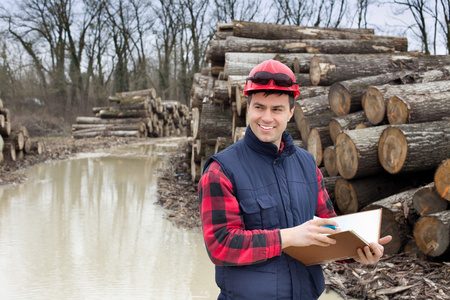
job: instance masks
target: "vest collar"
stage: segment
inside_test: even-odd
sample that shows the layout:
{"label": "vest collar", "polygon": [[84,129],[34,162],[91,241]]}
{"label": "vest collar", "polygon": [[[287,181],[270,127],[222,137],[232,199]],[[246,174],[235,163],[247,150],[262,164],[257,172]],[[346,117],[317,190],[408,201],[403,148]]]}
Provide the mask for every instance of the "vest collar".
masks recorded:
{"label": "vest collar", "polygon": [[[272,143],[268,142],[263,142],[258,139],[249,126],[247,126],[246,132],[244,138],[245,144],[255,151],[268,155],[273,156],[274,158],[278,156],[278,147]],[[282,151],[279,156],[282,157],[289,155],[291,155],[294,151],[295,146],[293,142],[292,136],[286,131],[284,131],[282,136],[282,140],[284,143],[284,147]]]}

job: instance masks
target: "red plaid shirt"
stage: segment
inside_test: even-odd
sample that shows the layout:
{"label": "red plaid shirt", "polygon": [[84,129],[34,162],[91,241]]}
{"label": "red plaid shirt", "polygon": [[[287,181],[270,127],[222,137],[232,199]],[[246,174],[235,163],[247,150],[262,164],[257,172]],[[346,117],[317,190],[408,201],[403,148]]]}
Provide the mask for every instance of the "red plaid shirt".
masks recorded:
{"label": "red plaid shirt", "polygon": [[[220,266],[225,266],[248,265],[261,262],[273,257],[281,255],[281,242],[280,229],[270,230],[246,230],[240,210],[238,201],[233,194],[233,187],[229,179],[224,175],[219,164],[216,161],[212,162],[199,182],[199,208],[203,231],[203,235],[208,253],[213,263]],[[323,177],[319,169],[316,167],[319,186],[319,194],[316,213],[317,217],[326,218],[336,216],[330,199],[326,190],[323,185]]]}

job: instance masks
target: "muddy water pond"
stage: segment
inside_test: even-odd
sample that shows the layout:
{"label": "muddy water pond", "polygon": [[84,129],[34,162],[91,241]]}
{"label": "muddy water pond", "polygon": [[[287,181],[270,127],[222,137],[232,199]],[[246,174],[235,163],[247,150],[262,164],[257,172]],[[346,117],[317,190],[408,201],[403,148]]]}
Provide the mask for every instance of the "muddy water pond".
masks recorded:
{"label": "muddy water pond", "polygon": [[[157,169],[168,163],[167,151],[179,146],[179,138],[155,139],[147,143],[84,154],[70,160],[51,162],[35,166],[26,171],[28,179],[24,184],[0,187],[0,299],[184,299],[216,299],[219,292],[214,282],[214,267],[207,257],[201,234],[174,227],[165,217],[165,212],[157,203]],[[335,296],[326,295],[322,299],[340,299]]]}

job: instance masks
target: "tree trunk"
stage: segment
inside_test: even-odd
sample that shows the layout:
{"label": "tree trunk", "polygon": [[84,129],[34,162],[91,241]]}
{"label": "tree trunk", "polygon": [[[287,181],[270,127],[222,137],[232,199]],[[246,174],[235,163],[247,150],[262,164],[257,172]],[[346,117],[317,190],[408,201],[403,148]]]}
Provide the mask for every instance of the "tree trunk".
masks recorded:
{"label": "tree trunk", "polygon": [[216,100],[220,100],[228,103],[230,100],[229,94],[228,91],[228,81],[224,80],[216,80],[214,84],[214,89],[213,87],[214,95],[214,99]]}
{"label": "tree trunk", "polygon": [[450,201],[450,189],[449,191],[450,183],[450,159],[444,159],[440,164],[436,170],[435,174],[434,175],[434,181],[436,189],[439,195],[443,198],[449,201]]}
{"label": "tree trunk", "polygon": [[16,161],[16,151],[15,146],[11,143],[5,143],[3,149],[3,156],[5,160],[14,161]]}
{"label": "tree trunk", "polygon": [[232,139],[228,137],[218,137],[216,140],[215,148],[214,150],[214,154],[216,154],[223,150],[232,144]]}
{"label": "tree trunk", "polygon": [[323,181],[325,189],[326,189],[330,199],[334,200],[335,198],[335,193],[334,193],[336,181],[341,177],[337,176],[326,176],[328,177],[323,177]]}
{"label": "tree trunk", "polygon": [[305,99],[323,95],[328,95],[330,87],[326,86],[308,86],[306,87],[300,87],[300,96],[296,99],[299,100],[303,100]]}
{"label": "tree trunk", "polygon": [[326,127],[316,127],[311,129],[308,136],[307,143],[307,151],[311,153],[314,157],[316,161],[316,166],[320,166],[322,164],[323,154],[323,149],[333,144],[330,137],[329,133],[329,129],[326,125]]}
{"label": "tree trunk", "polygon": [[350,130],[355,130],[356,126],[367,121],[364,111],[357,112],[338,117],[332,117],[329,123],[330,133],[331,139],[335,144],[337,135],[343,131]]}
{"label": "tree trunk", "polygon": [[[368,205],[362,209],[364,211],[382,208],[382,218],[380,236],[392,235],[392,241],[385,245],[384,246],[384,253],[390,255],[398,253],[407,242],[412,233],[411,227],[409,226],[408,221],[410,208],[412,208],[412,198],[416,190],[415,188],[414,188],[388,197]],[[417,214],[414,219],[418,218]]]}
{"label": "tree trunk", "polygon": [[[321,131],[325,131],[329,136],[329,124],[330,118],[335,114],[329,109],[318,115],[313,115],[305,116],[301,119],[300,124],[296,123],[300,133],[301,133],[301,138],[307,143],[311,129],[316,128],[326,127],[326,130],[322,129]],[[329,138],[331,139],[331,135]]]}
{"label": "tree trunk", "polygon": [[433,182],[425,186],[418,188],[414,194],[412,200],[413,207],[416,212],[421,216],[423,216],[435,213],[441,212],[448,209],[450,202],[443,198],[437,193],[434,182]]}
{"label": "tree trunk", "polygon": [[346,180],[341,178],[336,181],[335,192],[336,205],[343,214],[354,213],[359,211],[363,208],[372,203],[400,192],[406,187],[410,186],[412,181],[418,177],[412,176],[383,176],[369,177],[352,180]]}
{"label": "tree trunk", "polygon": [[396,43],[396,51],[406,51],[404,49],[407,44],[407,38],[390,37],[386,37],[374,35],[374,29],[331,28],[309,27],[288,25],[248,22],[246,21],[234,21],[235,25],[233,32],[234,36],[269,40],[292,39],[302,40],[315,39],[327,40],[334,39],[364,39],[368,40],[385,39],[393,39]]}
{"label": "tree trunk", "polygon": [[11,143],[17,151],[23,150],[25,139],[23,132],[19,130],[13,130],[9,136],[7,137],[3,137],[5,143]]}
{"label": "tree trunk", "polygon": [[100,111],[99,116],[102,118],[145,118],[149,115],[147,110],[123,110],[119,111],[103,110],[104,111]]}
{"label": "tree trunk", "polygon": [[441,93],[450,91],[450,81],[439,81],[435,82],[410,84],[406,85],[392,85],[372,86],[367,89],[362,98],[362,105],[368,119],[372,124],[376,125],[387,119],[386,112],[386,108],[389,98],[394,96],[405,97],[408,95],[424,95]]}
{"label": "tree trunk", "polygon": [[[308,73],[311,60],[314,56],[314,54],[285,54],[263,53],[238,53],[230,52],[226,53],[226,57],[224,69],[224,75],[226,80],[228,76],[239,75],[248,75],[255,66],[264,61],[271,59],[277,60],[285,64],[295,72],[293,73]],[[298,70],[294,70],[294,62]]]}
{"label": "tree trunk", "polygon": [[216,141],[216,138],[220,136],[224,137],[228,136],[230,137],[232,136],[231,132],[232,120],[228,113],[223,113],[220,107],[216,105],[209,103],[204,103],[202,107],[202,111],[200,121],[199,135],[203,148],[203,144],[215,145]]}
{"label": "tree trunk", "polygon": [[387,128],[387,124],[386,126],[377,126],[364,129],[344,131],[337,136],[335,146],[336,144],[336,164],[339,174],[345,179],[350,179],[359,178],[371,175],[382,173],[383,169],[379,162],[377,154],[378,148],[378,142],[383,130]]}
{"label": "tree trunk", "polygon": [[360,77],[370,76],[404,70],[412,70],[414,71],[419,69],[418,57],[410,54],[379,54],[353,55],[318,55],[312,58],[310,64],[310,77],[313,85],[331,85],[337,82],[344,81]]}
{"label": "tree trunk", "polygon": [[427,170],[437,168],[442,161],[447,158],[450,152],[450,120],[439,121],[413,124],[393,125],[386,128],[381,135],[378,148],[378,154],[379,160],[384,169],[390,173],[393,174],[415,171]]}
{"label": "tree trunk", "polygon": [[333,83],[330,87],[328,97],[331,108],[337,116],[342,116],[354,112],[362,110],[361,98],[369,86],[375,86],[385,84],[402,84],[403,82],[402,78],[414,72],[410,71],[400,71],[396,72],[364,77],[359,77],[344,81]]}
{"label": "tree trunk", "polygon": [[[386,39],[364,40],[363,39],[343,40],[336,39],[332,40],[316,40],[314,39],[308,40],[288,39],[280,40],[254,39],[231,36],[223,40],[212,40],[209,45],[209,48],[206,54],[207,60],[225,60],[225,53],[230,52],[263,53],[297,53],[350,54],[391,53],[396,51],[395,39]],[[396,50],[399,51],[407,51],[407,44],[404,50]]]}
{"label": "tree trunk", "polygon": [[131,98],[137,96],[148,96],[152,98],[153,99],[157,98],[155,97],[157,96],[156,91],[154,88],[149,88],[151,89],[139,90],[124,92],[122,92],[116,93],[116,97],[123,98]]}
{"label": "tree trunk", "polygon": [[337,161],[336,155],[335,146],[327,146],[323,152],[323,158],[324,166],[329,176],[335,176],[339,175],[339,173],[337,167]]}
{"label": "tree trunk", "polygon": [[416,242],[421,251],[425,254],[432,257],[448,257],[450,250],[450,210],[445,211],[421,217],[417,222],[414,228],[413,234]]}
{"label": "tree trunk", "polygon": [[450,91],[444,92],[435,94],[415,95],[396,95],[390,98],[387,103],[387,117],[390,124],[398,124],[413,123],[428,122],[442,119],[444,117],[448,116],[450,111]]}
{"label": "tree trunk", "polygon": [[109,131],[105,131],[101,130],[99,131],[90,131],[86,132],[80,131],[76,131],[72,133],[73,138],[88,138],[100,136],[115,137],[138,137],[139,133],[140,132],[136,130],[126,131],[115,131],[113,130]]}
{"label": "tree trunk", "polygon": [[11,134],[11,123],[7,121],[5,121],[3,127],[0,127],[0,135],[4,136],[5,137],[9,137]]}

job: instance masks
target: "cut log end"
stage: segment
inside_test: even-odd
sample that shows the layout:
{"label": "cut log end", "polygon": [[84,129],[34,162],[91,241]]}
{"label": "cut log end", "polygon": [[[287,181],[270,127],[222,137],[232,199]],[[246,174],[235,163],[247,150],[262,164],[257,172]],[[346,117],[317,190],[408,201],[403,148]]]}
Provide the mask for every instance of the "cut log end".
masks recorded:
{"label": "cut log end", "polygon": [[450,201],[450,159],[445,159],[439,166],[436,170],[434,177],[434,181],[436,190],[439,195],[443,198],[449,201]]}
{"label": "cut log end", "polygon": [[350,213],[354,213],[358,211],[359,206],[356,193],[351,184],[349,184],[347,180],[343,179],[337,179],[335,187],[335,196],[337,205],[340,211],[345,214]]}
{"label": "cut log end", "polygon": [[320,81],[321,74],[320,59],[316,56],[312,58],[310,64],[310,78],[312,85],[316,86],[319,85]]}
{"label": "cut log end", "polygon": [[354,177],[358,169],[358,152],[352,139],[344,132],[342,132],[337,136],[336,141],[336,166],[339,173],[342,177],[346,179],[350,179]]}
{"label": "cut log end", "polygon": [[406,158],[407,152],[407,140],[402,131],[397,128],[393,127],[387,127],[383,132],[380,138],[378,148],[378,152],[379,160],[383,168],[390,173],[393,174],[399,173],[404,164]]}
{"label": "cut log end", "polygon": [[329,94],[328,97],[330,106],[332,110],[337,116],[341,116],[345,115],[349,113],[351,108],[351,97],[349,92],[345,87],[338,83],[334,83],[330,88]]}
{"label": "cut log end", "polygon": [[384,99],[382,93],[373,87],[369,87],[363,95],[362,100],[362,105],[367,118],[372,125],[377,125],[383,121],[385,114],[385,104]]}
{"label": "cut log end", "polygon": [[438,257],[449,251],[449,240],[450,234],[449,227],[450,211],[445,211],[445,212],[433,214],[428,216],[421,217],[416,224],[413,232],[416,243],[422,252],[432,257]]}
{"label": "cut log end", "polygon": [[447,209],[449,203],[438,194],[433,183],[428,185],[417,189],[412,198],[412,204],[415,210],[419,215],[424,216],[436,213],[441,212]]}
{"label": "cut log end", "polygon": [[316,163],[317,166],[321,165],[323,157],[322,143],[321,141],[320,134],[316,128],[314,128],[310,130],[307,141],[307,151],[309,152],[314,156]]}
{"label": "cut log end", "polygon": [[329,125],[330,135],[333,142],[334,143],[336,143],[336,139],[340,132],[341,134],[342,130],[342,126],[336,120],[332,119],[331,118]]}
{"label": "cut log end", "polygon": [[408,109],[406,104],[399,97],[395,96],[393,96],[388,100],[387,109],[387,114],[388,122],[391,124],[404,124],[408,122]]}
{"label": "cut log end", "polygon": [[336,163],[336,155],[335,148],[334,146],[330,146],[326,148],[325,149],[323,153],[323,158],[324,166],[329,176],[336,176],[339,174]]}

